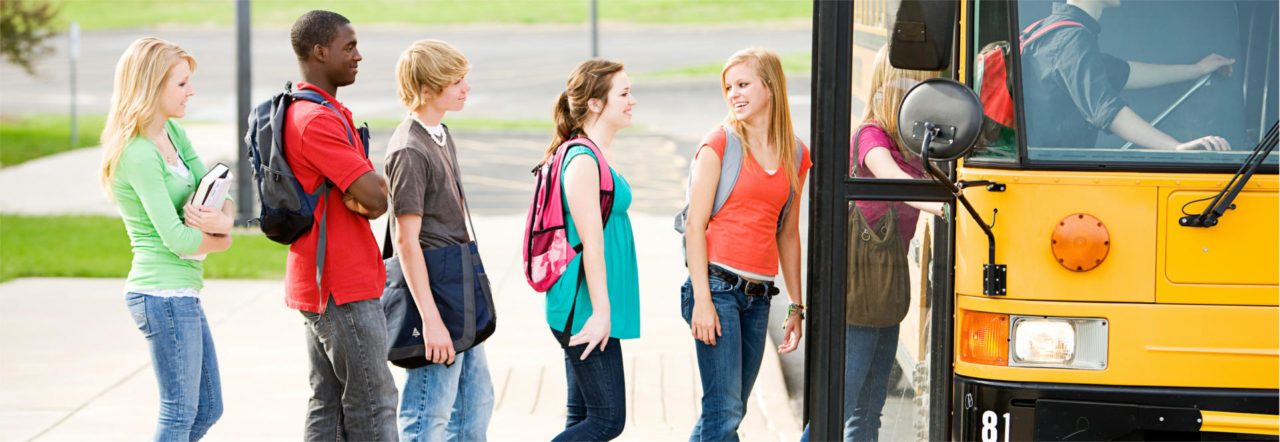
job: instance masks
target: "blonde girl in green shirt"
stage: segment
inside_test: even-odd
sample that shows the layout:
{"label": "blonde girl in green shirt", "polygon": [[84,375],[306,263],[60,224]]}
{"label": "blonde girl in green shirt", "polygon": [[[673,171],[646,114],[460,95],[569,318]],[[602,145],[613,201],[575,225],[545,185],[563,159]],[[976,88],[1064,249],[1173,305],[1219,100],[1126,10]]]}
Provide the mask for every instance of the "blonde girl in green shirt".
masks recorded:
{"label": "blonde girl in green shirt", "polygon": [[199,303],[198,293],[202,286],[202,260],[184,258],[226,250],[231,244],[232,204],[226,200],[220,209],[184,205],[206,170],[182,128],[173,119],[184,117],[187,99],[194,93],[189,79],[197,64],[189,52],[167,41],[149,37],[134,41],[121,57],[116,67],[113,93],[107,121],[101,137],[103,156],[100,178],[106,194],[116,202],[131,243],[133,258],[125,289],[126,302],[134,322],[147,339],[162,401],[154,440],[199,440],[223,413],[218,365],[207,319]]}

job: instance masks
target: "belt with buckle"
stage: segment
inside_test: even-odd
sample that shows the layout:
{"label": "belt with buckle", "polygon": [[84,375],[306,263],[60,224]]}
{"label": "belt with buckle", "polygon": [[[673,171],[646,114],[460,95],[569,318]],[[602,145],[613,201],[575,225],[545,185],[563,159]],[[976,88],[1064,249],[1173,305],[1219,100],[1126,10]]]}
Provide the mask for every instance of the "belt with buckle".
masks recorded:
{"label": "belt with buckle", "polygon": [[741,286],[746,296],[767,296],[771,297],[779,294],[779,289],[770,281],[753,282],[734,273],[714,265],[708,266],[708,275],[722,280],[728,283],[735,288]]}

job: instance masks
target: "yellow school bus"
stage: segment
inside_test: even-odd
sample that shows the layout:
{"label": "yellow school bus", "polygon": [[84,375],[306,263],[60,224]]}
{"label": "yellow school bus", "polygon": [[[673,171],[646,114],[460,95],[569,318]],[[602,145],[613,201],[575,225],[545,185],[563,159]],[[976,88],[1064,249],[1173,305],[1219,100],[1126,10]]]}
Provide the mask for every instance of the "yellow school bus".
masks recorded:
{"label": "yellow school bus", "polygon": [[[931,255],[914,274],[922,288],[913,304],[941,311],[919,316],[949,333],[931,333],[922,325],[911,333],[934,370],[914,389],[934,395],[916,406],[917,425],[935,428],[898,436],[963,440],[1274,440],[1280,432],[1280,183],[1274,150],[1278,103],[1277,1],[1077,0],[879,1],[852,1],[851,110],[856,124],[860,101],[872,95],[861,81],[879,35],[897,59],[909,60],[906,47],[945,41],[943,76],[961,82],[983,100],[982,131],[972,151],[947,167],[967,203],[954,202],[949,224],[922,220],[922,229],[934,229]],[[815,205],[866,197],[929,200],[918,183],[866,183],[846,178],[842,187],[826,191],[815,181]],[[841,416],[818,417],[836,400],[810,388],[809,418],[829,426]],[[839,8],[816,1],[815,38],[840,42],[821,16]],[[817,320],[809,335],[821,343],[839,326]],[[937,8],[955,14],[945,28],[923,19]],[[826,41],[815,42],[815,71],[834,61],[820,49]],[[844,242],[811,253],[811,262],[839,251]],[[810,290],[816,300],[824,288],[845,286],[819,282]],[[811,385],[833,371],[809,370]],[[817,119],[814,144],[820,147],[824,120]],[[1005,104],[994,99],[1001,88],[1008,95]],[[815,115],[832,106],[816,102]],[[1045,27],[1034,43],[1022,44]]]}
{"label": "yellow school bus", "polygon": [[[1037,112],[1057,115],[1087,111],[1087,103],[1035,99],[1038,78],[1022,75],[1011,78],[1023,134],[987,139],[957,169],[958,180],[1002,183],[1004,191],[971,186],[965,194],[978,213],[995,217],[995,263],[987,263],[988,238],[964,210],[956,224],[953,438],[971,440],[1053,439],[1088,440],[1125,438],[1168,439],[1202,436],[1215,439],[1277,434],[1277,382],[1280,377],[1280,317],[1277,313],[1280,260],[1280,202],[1277,198],[1276,153],[1261,159],[1250,177],[1244,166],[1276,120],[1276,1],[1174,1],[1117,2],[969,2],[962,10],[958,76],[981,90],[983,49],[1000,40],[1010,41],[1039,20],[1073,20],[1106,30],[1095,34],[1099,51],[1132,66],[1127,83],[1136,83],[1140,67],[1190,65],[1215,53],[1236,61],[1230,68],[1155,87],[1122,90],[1118,98],[1149,123],[1164,115],[1153,127],[1182,142],[1215,135],[1229,141],[1230,151],[1172,151],[1132,144],[1115,134],[1117,121],[1080,147],[1048,136],[1060,121],[1034,125]],[[1033,53],[1033,46],[1008,51],[1009,75],[1034,73],[1054,80],[1049,68],[1029,69],[1038,57],[1066,57]],[[1004,293],[984,293],[983,264],[1003,264],[1007,270]],[[1089,38],[1088,28],[1056,38],[1060,44],[1041,51],[1069,51],[1075,38]],[[1212,202],[1229,209],[1213,220]]]}

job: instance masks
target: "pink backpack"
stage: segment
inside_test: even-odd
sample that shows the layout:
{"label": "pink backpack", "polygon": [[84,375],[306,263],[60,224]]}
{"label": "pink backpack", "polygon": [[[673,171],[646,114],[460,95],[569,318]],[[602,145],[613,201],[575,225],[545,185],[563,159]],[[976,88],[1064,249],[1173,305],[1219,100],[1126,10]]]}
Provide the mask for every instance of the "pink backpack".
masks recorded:
{"label": "pink backpack", "polygon": [[575,137],[559,145],[553,158],[533,170],[536,181],[534,196],[528,211],[524,235],[523,260],[527,280],[533,289],[539,292],[547,292],[565,271],[569,262],[581,252],[582,245],[573,246],[569,245],[561,186],[564,159],[571,146],[584,146],[591,150],[599,166],[601,215],[603,223],[607,221],[611,212],[614,194],[614,183],[608,164],[599,148],[586,137]]}

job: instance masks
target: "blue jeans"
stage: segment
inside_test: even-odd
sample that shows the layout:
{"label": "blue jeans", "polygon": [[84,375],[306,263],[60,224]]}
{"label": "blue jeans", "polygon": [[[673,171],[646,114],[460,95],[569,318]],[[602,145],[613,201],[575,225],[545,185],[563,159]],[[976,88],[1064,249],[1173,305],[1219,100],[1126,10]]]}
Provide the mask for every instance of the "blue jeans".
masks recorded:
{"label": "blue jeans", "polygon": [[[850,324],[846,326],[846,339],[844,393],[844,441],[878,441],[882,410],[886,401],[889,378],[895,358],[899,331],[899,326],[883,327],[865,327]],[[801,440],[808,441],[807,425]]]}
{"label": "blue jeans", "polygon": [[895,359],[899,330],[899,326],[883,327],[866,327],[849,324],[846,329],[846,338],[844,396],[844,440],[869,441],[877,441],[882,411],[886,401],[889,378]]}
{"label": "blue jeans", "polygon": [[218,364],[208,322],[197,297],[161,297],[129,292],[126,296],[127,307],[135,323],[147,340],[160,395],[159,419],[155,436],[156,441],[192,441],[201,439],[222,414],[223,408]]}
{"label": "blue jeans", "polygon": [[403,389],[399,413],[400,439],[404,441],[483,441],[487,439],[487,430],[494,404],[494,393],[483,345],[478,345],[462,353],[457,353],[453,365],[437,364],[406,370],[407,378]]}
{"label": "blue jeans", "polygon": [[[552,441],[601,441],[614,439],[623,432],[626,419],[626,401],[624,371],[620,340],[611,337],[602,352],[597,346],[585,360],[580,360],[587,344],[564,348],[567,384],[567,413],[565,430],[555,437]],[[551,329],[558,343],[563,336],[561,332]]]}
{"label": "blue jeans", "polygon": [[331,295],[324,314],[300,311],[305,320],[312,392],[304,425],[304,440],[393,441],[397,439],[396,422],[397,389],[387,365],[387,350],[386,321],[380,300],[376,298],[337,305]]}
{"label": "blue jeans", "polygon": [[[708,276],[712,301],[719,319],[722,333],[714,346],[695,340],[696,353],[702,384],[701,414],[690,436],[690,441],[738,441],[737,429],[745,415],[746,404],[760,368],[764,347],[771,298],[767,296],[745,296],[741,281],[736,286],[718,278]],[[683,318],[691,324],[694,299],[690,280],[686,280],[682,288],[681,306]]]}

